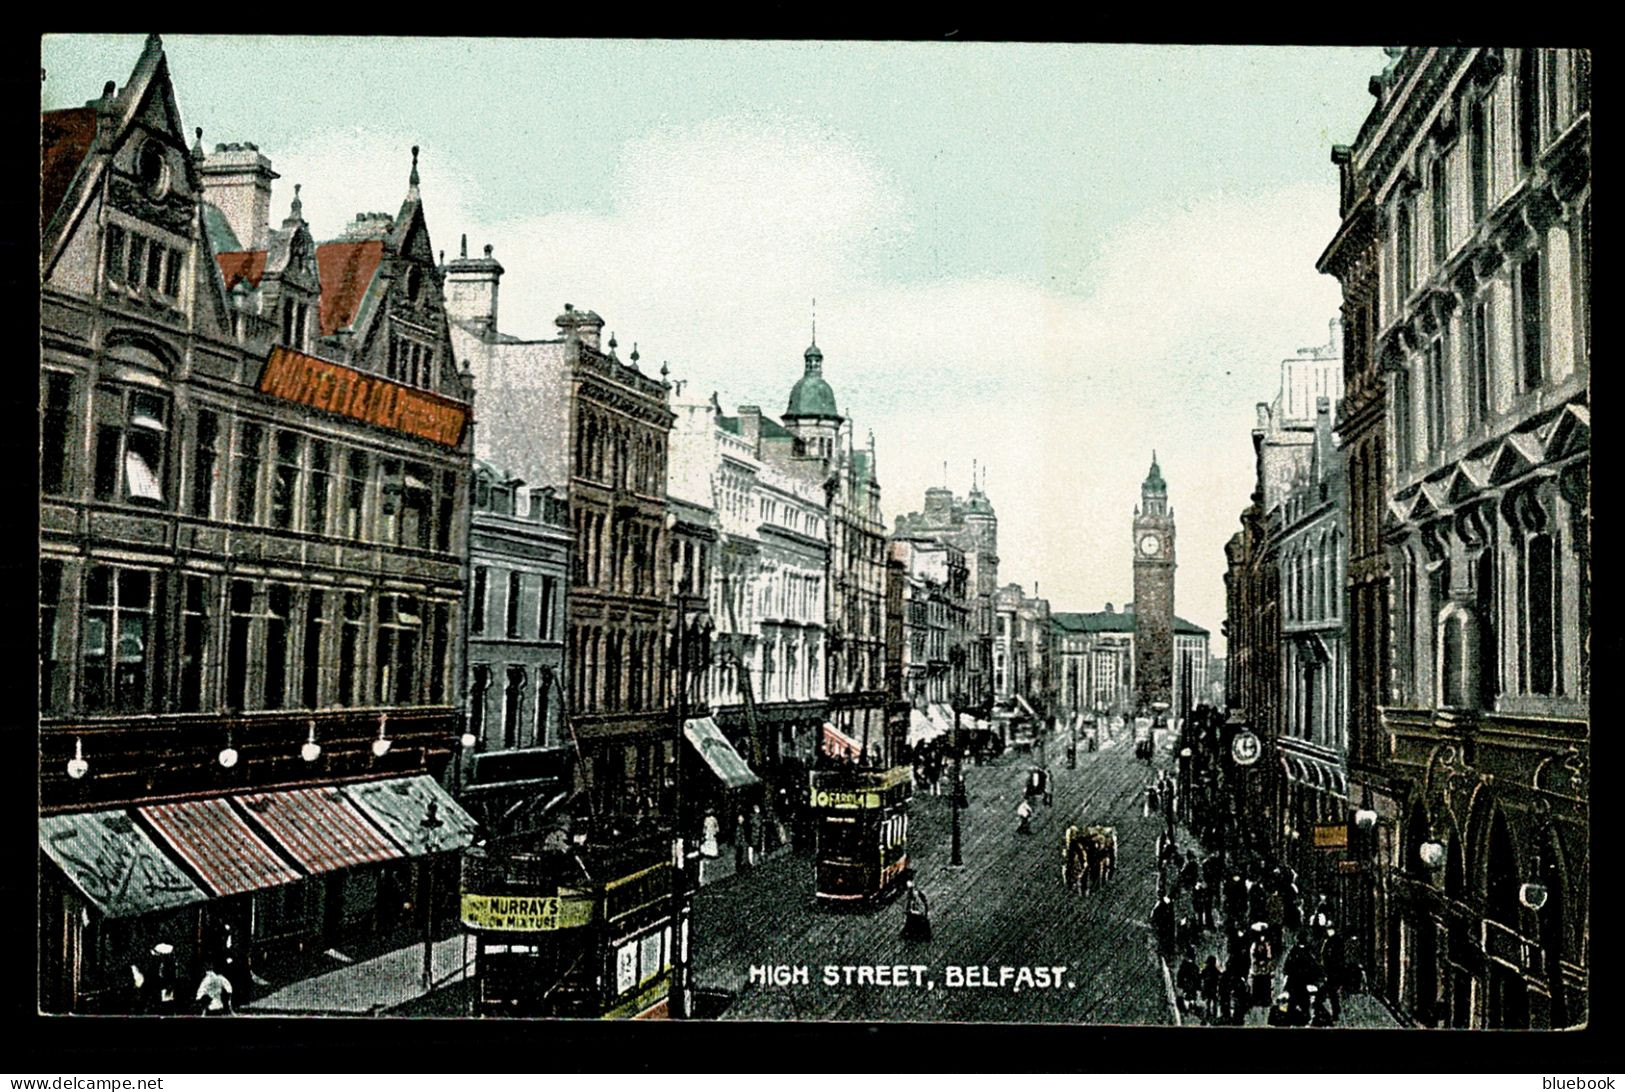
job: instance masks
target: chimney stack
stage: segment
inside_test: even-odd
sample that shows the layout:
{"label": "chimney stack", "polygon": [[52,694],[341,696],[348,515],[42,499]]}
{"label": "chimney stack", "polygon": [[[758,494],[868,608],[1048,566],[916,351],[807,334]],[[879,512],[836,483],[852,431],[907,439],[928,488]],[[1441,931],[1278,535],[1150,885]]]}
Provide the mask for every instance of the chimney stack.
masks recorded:
{"label": "chimney stack", "polygon": [[470,324],[482,334],[495,334],[498,328],[498,300],[499,284],[504,268],[493,258],[493,246],[486,244],[483,258],[469,258],[467,252],[467,235],[462,240],[460,256],[446,265],[445,306],[451,320]]}
{"label": "chimney stack", "polygon": [[760,441],[762,414],[760,407],[756,405],[741,405],[738,410],[738,415],[741,437],[750,447],[755,452],[760,453]]}
{"label": "chimney stack", "polygon": [[221,211],[239,242],[247,250],[265,250],[268,244],[272,181],[280,176],[271,168],[271,162],[253,143],[218,143],[213,153],[206,155],[201,165],[204,197]]}

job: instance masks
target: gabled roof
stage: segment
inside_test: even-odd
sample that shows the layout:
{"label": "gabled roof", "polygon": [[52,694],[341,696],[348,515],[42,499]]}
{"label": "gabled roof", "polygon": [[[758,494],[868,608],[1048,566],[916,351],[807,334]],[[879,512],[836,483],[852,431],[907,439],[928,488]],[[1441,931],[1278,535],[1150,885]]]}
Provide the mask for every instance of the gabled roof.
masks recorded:
{"label": "gabled roof", "polygon": [[384,256],[384,243],[381,239],[357,242],[332,242],[320,244],[316,249],[321,286],[320,320],[322,336],[326,336],[354,323],[365,295]]}
{"label": "gabled roof", "polygon": [[97,129],[97,111],[93,106],[43,112],[41,117],[41,229],[49,222],[69,190],[73,180],[95,140]]}
{"label": "gabled roof", "polygon": [[219,254],[243,250],[241,243],[223,212],[211,202],[204,200],[200,202],[205,233],[213,249]]}
{"label": "gabled roof", "polygon": [[265,271],[267,252],[263,250],[256,251],[240,251],[220,253],[216,257],[226,286],[229,291],[240,280],[246,280],[250,287],[257,288]]}

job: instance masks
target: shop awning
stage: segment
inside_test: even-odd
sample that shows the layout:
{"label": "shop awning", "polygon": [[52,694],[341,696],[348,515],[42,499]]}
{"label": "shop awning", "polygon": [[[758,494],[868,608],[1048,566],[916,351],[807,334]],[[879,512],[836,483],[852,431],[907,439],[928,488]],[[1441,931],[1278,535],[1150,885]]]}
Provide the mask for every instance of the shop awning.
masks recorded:
{"label": "shop awning", "polygon": [[182,860],[190,866],[216,895],[231,895],[294,882],[302,876],[255,833],[246,820],[223,797],[210,799],[140,807],[139,811]]}
{"label": "shop awning", "polygon": [[909,714],[909,727],[907,737],[907,741],[910,746],[915,746],[929,741],[942,735],[943,731],[939,725],[925,713],[918,709],[911,708]]}
{"label": "shop awning", "polygon": [[738,789],[760,784],[760,780],[718,727],[711,717],[684,721],[684,735],[713,772],[728,788]]}
{"label": "shop awning", "polygon": [[951,733],[954,725],[954,713],[950,708],[939,703],[933,703],[927,705],[927,712],[929,717],[942,733]]}
{"label": "shop awning", "polygon": [[459,850],[471,844],[478,830],[478,823],[429,775],[419,775],[414,777],[345,785],[339,790],[411,857]]}
{"label": "shop awning", "polygon": [[344,868],[401,858],[405,855],[335,787],[317,787],[290,791],[247,794],[236,798],[278,847],[312,875]]}
{"label": "shop awning", "polygon": [[839,757],[843,756],[859,760],[863,754],[863,748],[861,743],[837,729],[831,724],[825,722],[822,732],[822,747],[827,754]]}
{"label": "shop awning", "polygon": [[70,882],[100,913],[111,918],[127,917],[206,901],[210,897],[177,867],[124,810],[40,817],[39,842],[41,850],[59,867]]}

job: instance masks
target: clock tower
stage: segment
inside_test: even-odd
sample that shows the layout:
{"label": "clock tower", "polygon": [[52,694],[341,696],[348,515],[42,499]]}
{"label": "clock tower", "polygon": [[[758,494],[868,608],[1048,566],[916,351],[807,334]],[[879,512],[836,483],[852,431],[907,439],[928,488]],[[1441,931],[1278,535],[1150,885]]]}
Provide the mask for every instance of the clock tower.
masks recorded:
{"label": "clock tower", "polygon": [[1136,701],[1146,711],[1155,702],[1172,703],[1174,654],[1173,639],[1174,615],[1175,530],[1173,514],[1167,503],[1167,489],[1154,453],[1150,471],[1142,486],[1142,499],[1133,519],[1133,565]]}

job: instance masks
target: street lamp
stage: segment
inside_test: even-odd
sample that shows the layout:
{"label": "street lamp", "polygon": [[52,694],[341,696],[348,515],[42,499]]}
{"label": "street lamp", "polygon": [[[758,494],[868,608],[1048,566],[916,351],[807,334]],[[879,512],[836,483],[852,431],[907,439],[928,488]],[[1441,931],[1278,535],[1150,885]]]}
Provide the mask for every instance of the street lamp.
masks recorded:
{"label": "street lamp", "polygon": [[387,736],[387,713],[382,713],[378,719],[379,735],[373,742],[371,748],[374,755],[380,758],[384,757],[392,747],[392,742]]}
{"label": "street lamp", "polygon": [[427,844],[433,831],[444,824],[438,815],[438,803],[431,798],[420,824],[426,835],[425,853],[423,866],[425,881],[425,939],[422,978],[422,989],[426,995],[433,988],[433,955],[435,906],[433,885],[434,879],[433,845]]}
{"label": "street lamp", "polygon": [[316,727],[314,719],[309,721],[307,740],[301,747],[300,752],[302,760],[308,763],[314,762],[319,758],[322,749],[316,740]]}
{"label": "street lamp", "polygon": [[88,773],[89,765],[83,754],[81,738],[76,737],[74,743],[74,757],[67,762],[66,771],[71,779],[80,780]]}
{"label": "street lamp", "polygon": [[[675,621],[677,652],[677,690],[674,708],[676,732],[673,779],[673,863],[672,920],[674,955],[668,1009],[671,1019],[685,1019],[688,1015],[690,966],[689,961],[689,927],[691,908],[687,878],[688,853],[684,836],[683,809],[683,748],[686,726],[686,703],[689,638],[693,632],[710,630],[713,624],[709,615],[702,610],[690,616],[680,611]],[[668,530],[675,525],[675,517],[667,516]]]}
{"label": "street lamp", "polygon": [[1550,898],[1547,886],[1540,882],[1541,870],[1540,858],[1537,852],[1533,858],[1533,870],[1535,879],[1520,886],[1519,896],[1521,904],[1531,910],[1539,912]]}
{"label": "street lamp", "polygon": [[954,708],[954,724],[952,746],[954,758],[953,784],[951,792],[951,866],[963,866],[962,851],[960,810],[962,790],[962,760],[960,728],[964,701],[964,695],[959,693],[955,695]]}
{"label": "street lamp", "polygon": [[231,732],[228,727],[227,734],[228,738],[225,746],[218,754],[217,759],[220,766],[227,769],[233,768],[237,763],[239,755],[233,745]]}
{"label": "street lamp", "polygon": [[1447,855],[1446,847],[1439,841],[1431,839],[1420,844],[1418,856],[1423,865],[1429,869],[1436,871],[1444,865]]}

